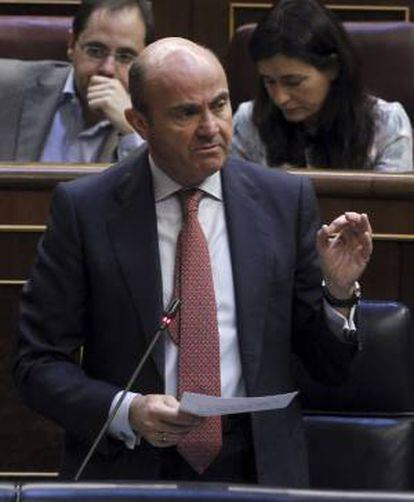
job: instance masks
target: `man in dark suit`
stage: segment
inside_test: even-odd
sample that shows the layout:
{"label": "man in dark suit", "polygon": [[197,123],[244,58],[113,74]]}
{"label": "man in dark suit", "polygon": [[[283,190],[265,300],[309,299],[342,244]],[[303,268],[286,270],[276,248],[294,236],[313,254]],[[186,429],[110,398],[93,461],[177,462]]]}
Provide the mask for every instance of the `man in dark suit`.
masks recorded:
{"label": "man in dark suit", "polygon": [[87,0],[82,2],[74,18],[67,51],[71,64],[57,61],[24,61],[8,59],[0,60],[0,161],[89,162],[111,162],[123,158],[132,150],[144,143],[125,120],[124,110],[132,105],[128,91],[128,71],[133,60],[153,37],[153,27],[149,9],[146,0]]}
{"label": "man in dark suit", "polygon": [[[232,130],[231,110],[225,73],[216,58],[207,50],[185,39],[162,39],[146,48],[130,71],[130,86],[134,107],[126,113],[129,121],[148,142],[148,151],[140,151],[99,175],[60,185],[55,192],[48,227],[38,249],[38,256],[22,296],[19,349],[15,372],[18,387],[30,406],[62,425],[67,433],[63,475],[73,476],[157,328],[163,308],[173,296],[175,248],[182,220],[177,191],[197,187],[203,193],[198,218],[208,243],[216,299],[222,397],[270,395],[295,389],[290,366],[290,351],[297,353],[314,375],[331,382],[343,381],[356,347],[356,336],[345,339],[342,329],[351,319],[355,283],[364,269],[372,251],[371,232],[367,216],[347,212],[319,230],[315,198],[308,179],[226,157]],[[249,482],[283,486],[307,486],[306,455],[299,402],[295,400],[288,408],[227,418],[222,425],[222,447],[208,468],[198,473],[180,456],[177,447],[206,420],[180,411],[177,390],[177,359],[181,350],[168,335],[160,342],[116,416],[104,440],[85,471],[84,477],[115,479],[171,479]],[[329,289],[328,298],[335,308],[322,299],[320,264]],[[83,352],[80,366],[76,355],[82,346]],[[201,294],[200,309],[206,308]]]}

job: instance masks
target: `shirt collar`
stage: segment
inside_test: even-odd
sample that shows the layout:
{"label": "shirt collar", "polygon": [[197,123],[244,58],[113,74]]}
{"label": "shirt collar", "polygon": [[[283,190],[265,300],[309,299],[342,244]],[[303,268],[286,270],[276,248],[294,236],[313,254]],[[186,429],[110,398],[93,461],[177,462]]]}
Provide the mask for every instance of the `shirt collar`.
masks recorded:
{"label": "shirt collar", "polygon": [[[154,193],[155,201],[159,202],[169,197],[183,188],[183,187],[172,179],[160,168],[156,164],[151,155],[149,155],[149,160],[151,171],[153,178]],[[222,188],[220,172],[218,171],[205,179],[198,187],[201,190],[215,199],[222,200]]]}
{"label": "shirt collar", "polygon": [[74,84],[74,71],[73,67],[72,67],[68,75],[63,88],[62,95],[62,102],[72,99],[76,96]]}

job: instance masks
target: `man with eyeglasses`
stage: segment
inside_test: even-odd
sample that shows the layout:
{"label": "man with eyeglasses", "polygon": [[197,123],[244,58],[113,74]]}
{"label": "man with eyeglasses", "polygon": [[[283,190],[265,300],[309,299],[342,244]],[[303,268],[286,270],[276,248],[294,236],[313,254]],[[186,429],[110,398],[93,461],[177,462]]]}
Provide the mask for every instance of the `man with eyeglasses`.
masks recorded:
{"label": "man with eyeglasses", "polygon": [[128,89],[128,72],[133,61],[153,37],[152,17],[147,0],[83,0],[74,18],[67,51],[70,63],[51,61],[30,62],[11,60],[0,60],[0,160],[55,162],[112,162],[122,159],[145,142],[131,127],[124,116],[124,110],[132,107]]}

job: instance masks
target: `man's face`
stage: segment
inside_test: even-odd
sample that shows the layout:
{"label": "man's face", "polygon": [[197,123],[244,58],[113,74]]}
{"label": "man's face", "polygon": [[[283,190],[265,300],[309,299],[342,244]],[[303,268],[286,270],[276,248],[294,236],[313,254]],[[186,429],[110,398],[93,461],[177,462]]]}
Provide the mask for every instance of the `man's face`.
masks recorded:
{"label": "man's face", "polygon": [[132,124],[148,142],[151,153],[157,165],[176,181],[185,186],[195,186],[222,167],[227,155],[232,132],[232,116],[226,77],[219,63],[211,57],[200,61],[191,58],[177,61],[171,60],[165,63],[162,69],[157,71],[145,81],[145,99],[148,110],[145,115],[133,112]]}
{"label": "man's face", "polygon": [[128,89],[128,72],[133,58],[141,52],[145,45],[145,26],[141,18],[138,8],[130,7],[119,10],[111,11],[104,8],[95,10],[91,15],[84,29],[76,41],[72,35],[68,48],[68,56],[74,66],[75,85],[79,96],[83,104],[87,102],[86,97],[88,85],[92,76],[97,75],[119,79],[124,87]]}

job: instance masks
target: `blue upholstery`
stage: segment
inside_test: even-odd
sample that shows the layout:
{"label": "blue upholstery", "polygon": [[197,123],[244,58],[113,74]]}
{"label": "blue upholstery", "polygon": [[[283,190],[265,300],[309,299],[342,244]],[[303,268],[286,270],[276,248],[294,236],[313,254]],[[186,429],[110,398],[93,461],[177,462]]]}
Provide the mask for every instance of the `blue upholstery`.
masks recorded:
{"label": "blue upholstery", "polygon": [[303,405],[306,409],[344,412],[393,413],[414,412],[414,344],[410,310],[405,305],[390,301],[362,301],[357,311],[357,320],[361,337],[365,348],[355,356],[349,380],[342,387],[328,387],[317,383],[299,369],[297,376],[303,399]]}
{"label": "blue upholstery", "polygon": [[312,380],[300,364],[296,365],[297,377],[302,393],[302,401],[305,408],[305,427],[308,443],[311,485],[318,488],[359,489],[414,490],[414,349],[411,316],[408,307],[396,302],[376,301],[363,301],[358,309],[357,316],[364,347],[356,356],[349,380],[339,388],[327,387]]}
{"label": "blue upholstery", "polygon": [[313,502],[317,501],[330,502],[348,501],[353,502],[364,501],[371,502],[403,501],[414,502],[414,494],[403,494],[388,492],[351,492],[308,490],[298,490],[262,488],[254,486],[250,487],[242,485],[232,486],[205,483],[201,484],[194,483],[180,484],[179,486],[160,483],[156,485],[134,484],[117,484],[103,483],[95,484],[91,483],[67,484],[49,483],[51,484],[42,484],[22,485],[19,502],[60,502],[64,501],[79,502],[83,501],[104,502],[146,501],[161,502],[188,502],[192,501],[233,502],[253,501],[258,502]]}
{"label": "blue upholstery", "polygon": [[15,485],[11,483],[0,483],[0,502],[12,502],[17,501],[17,491]]}

